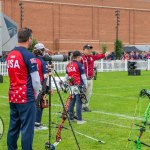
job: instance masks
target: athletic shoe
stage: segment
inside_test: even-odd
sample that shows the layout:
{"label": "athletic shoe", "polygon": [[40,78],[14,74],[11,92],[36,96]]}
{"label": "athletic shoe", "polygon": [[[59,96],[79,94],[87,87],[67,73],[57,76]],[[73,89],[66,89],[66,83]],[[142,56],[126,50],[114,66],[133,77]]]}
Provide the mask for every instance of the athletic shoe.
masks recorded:
{"label": "athletic shoe", "polygon": [[35,122],[34,130],[36,131],[39,130],[48,130],[48,127],[42,124]]}
{"label": "athletic shoe", "polygon": [[91,112],[91,110],[87,107],[83,107],[82,110],[84,112]]}
{"label": "athletic shoe", "polygon": [[77,120],[77,116],[72,117]]}
{"label": "athletic shoe", "polygon": [[35,127],[39,127],[41,124],[37,122],[35,122]]}
{"label": "athletic shoe", "polygon": [[36,131],[43,130],[48,130],[48,127],[44,126],[40,126],[38,127],[34,127],[35,132]]}
{"label": "athletic shoe", "polygon": [[41,125],[40,124],[40,129],[43,130],[48,130],[48,127],[44,125],[45,126]]}
{"label": "athletic shoe", "polygon": [[34,127],[34,131],[39,131],[40,129],[40,127]]}
{"label": "athletic shoe", "polygon": [[88,121],[81,120],[79,120],[78,119],[77,124],[83,124],[87,122]]}
{"label": "athletic shoe", "polygon": [[71,122],[77,122],[77,119],[70,119]]}

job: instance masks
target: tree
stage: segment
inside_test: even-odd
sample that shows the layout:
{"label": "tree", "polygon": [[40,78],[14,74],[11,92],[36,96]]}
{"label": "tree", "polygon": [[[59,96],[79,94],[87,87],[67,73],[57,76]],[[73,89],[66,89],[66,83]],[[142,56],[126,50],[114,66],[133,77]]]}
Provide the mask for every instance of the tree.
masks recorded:
{"label": "tree", "polygon": [[106,44],[102,44],[102,53],[105,54],[107,50],[107,45]]}
{"label": "tree", "polygon": [[122,41],[118,39],[118,40],[115,41],[115,53],[116,59],[120,59],[121,57],[122,48],[123,44],[122,46]]}
{"label": "tree", "polygon": [[27,49],[32,52],[34,48],[34,46],[38,43],[36,39],[33,38],[32,41],[31,46]]}

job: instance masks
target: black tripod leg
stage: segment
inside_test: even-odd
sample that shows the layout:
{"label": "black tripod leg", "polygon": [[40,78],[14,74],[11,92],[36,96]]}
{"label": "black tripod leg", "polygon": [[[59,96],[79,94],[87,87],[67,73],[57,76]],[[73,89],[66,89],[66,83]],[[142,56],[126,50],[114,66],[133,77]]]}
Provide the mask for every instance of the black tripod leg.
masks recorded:
{"label": "black tripod leg", "polygon": [[62,80],[58,74],[56,70],[54,70],[55,74],[56,74],[60,81],[62,81]]}
{"label": "black tripod leg", "polygon": [[49,135],[48,142],[45,143],[45,149],[48,150],[55,150],[54,144],[53,146],[51,143],[51,77],[52,77],[50,73],[49,74]]}

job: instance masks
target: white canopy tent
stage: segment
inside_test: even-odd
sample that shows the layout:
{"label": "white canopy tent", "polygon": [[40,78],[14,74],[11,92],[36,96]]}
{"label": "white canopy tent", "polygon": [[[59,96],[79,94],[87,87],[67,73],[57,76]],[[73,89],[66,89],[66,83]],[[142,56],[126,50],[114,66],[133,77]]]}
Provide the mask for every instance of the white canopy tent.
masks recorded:
{"label": "white canopy tent", "polygon": [[150,45],[125,45],[125,47],[134,47],[138,49],[139,51],[143,51],[147,52],[150,51]]}
{"label": "white canopy tent", "polygon": [[16,46],[17,42],[17,24],[12,20],[8,17],[3,14],[1,10],[1,0],[0,3],[0,54],[1,56],[3,52],[8,52]]}
{"label": "white canopy tent", "polygon": [[150,51],[150,45],[135,45],[135,48],[136,46],[139,50],[147,52]]}

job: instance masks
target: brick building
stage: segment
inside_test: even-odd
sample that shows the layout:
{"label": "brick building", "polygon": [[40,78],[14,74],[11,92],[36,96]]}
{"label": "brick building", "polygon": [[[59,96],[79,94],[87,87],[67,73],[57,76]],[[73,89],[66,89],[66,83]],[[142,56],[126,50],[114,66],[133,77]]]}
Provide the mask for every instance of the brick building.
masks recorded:
{"label": "brick building", "polygon": [[[122,40],[123,44],[128,45],[141,44],[145,45],[150,44],[150,2],[147,0],[114,0],[110,1],[106,0],[22,0],[23,4],[24,11],[24,15],[23,26],[26,26],[32,28],[34,33],[34,37],[39,41],[44,43],[50,50],[58,51],[62,51],[78,49],[80,50],[85,43],[91,43],[94,47],[95,50],[101,51],[102,44],[106,44],[109,50],[112,51],[114,46],[113,47],[116,36],[116,21],[115,10],[119,8],[120,12],[119,38]],[[7,15],[12,19],[18,23],[18,27],[20,24],[20,15],[19,0],[2,0],[2,7],[3,13]]]}

